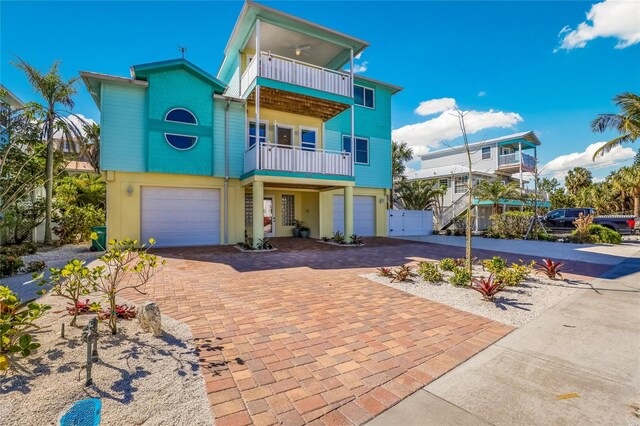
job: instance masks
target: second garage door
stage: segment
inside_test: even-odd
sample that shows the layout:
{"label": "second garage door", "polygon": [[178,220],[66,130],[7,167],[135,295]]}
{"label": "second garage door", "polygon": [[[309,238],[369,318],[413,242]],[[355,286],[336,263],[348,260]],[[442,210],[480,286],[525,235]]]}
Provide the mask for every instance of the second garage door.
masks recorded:
{"label": "second garage door", "polygon": [[[375,236],[375,197],[371,196],[354,196],[354,233],[361,236]],[[341,195],[334,195],[333,214],[333,227],[334,231],[344,232],[344,197]]]}
{"label": "second garage door", "polygon": [[202,245],[216,245],[220,243],[220,191],[216,189],[192,188],[142,187],[141,194],[141,241],[146,241],[150,238],[155,238],[157,247],[197,246]]}

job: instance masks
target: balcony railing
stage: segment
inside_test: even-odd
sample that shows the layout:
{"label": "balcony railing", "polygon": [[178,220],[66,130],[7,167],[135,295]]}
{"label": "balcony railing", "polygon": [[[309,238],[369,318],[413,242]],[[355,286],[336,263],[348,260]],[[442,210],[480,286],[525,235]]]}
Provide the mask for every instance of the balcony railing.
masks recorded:
{"label": "balcony railing", "polygon": [[302,62],[292,59],[266,52],[261,52],[261,66],[258,74],[257,60],[255,56],[247,66],[241,78],[241,95],[247,90],[257,76],[263,77],[283,82],[318,90],[343,96],[351,97],[351,79],[350,74],[337,71]]}
{"label": "balcony railing", "polygon": [[353,166],[351,153],[326,150],[309,150],[291,146],[266,143],[261,143],[259,147],[253,146],[244,153],[244,173],[256,170],[266,170],[344,176],[353,176]]}
{"label": "balcony railing", "polygon": [[498,164],[499,168],[507,168],[515,166],[519,166],[521,162],[524,169],[534,170],[536,166],[536,162],[535,157],[530,155],[519,152],[515,152],[515,153],[500,155],[498,159]]}

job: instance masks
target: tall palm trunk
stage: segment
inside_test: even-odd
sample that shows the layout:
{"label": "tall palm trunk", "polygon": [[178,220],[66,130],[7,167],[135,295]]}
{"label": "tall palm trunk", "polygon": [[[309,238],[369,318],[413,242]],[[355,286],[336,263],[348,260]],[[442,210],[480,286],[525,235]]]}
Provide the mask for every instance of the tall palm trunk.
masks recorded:
{"label": "tall palm trunk", "polygon": [[53,187],[54,143],[53,138],[54,131],[53,127],[54,121],[54,115],[53,106],[50,106],[47,119],[48,123],[47,134],[47,148],[46,167],[45,204],[46,208],[45,217],[45,227],[44,244],[52,244],[52,234],[51,230],[52,220],[52,209]]}

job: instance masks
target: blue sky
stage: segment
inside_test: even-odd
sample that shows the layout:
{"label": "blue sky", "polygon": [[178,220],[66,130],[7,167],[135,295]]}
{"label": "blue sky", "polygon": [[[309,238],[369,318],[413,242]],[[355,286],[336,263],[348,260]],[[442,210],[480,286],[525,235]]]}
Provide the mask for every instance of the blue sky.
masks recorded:
{"label": "blue sky", "polygon": [[[592,2],[525,2],[515,1],[483,2],[264,2],[275,8],[369,41],[371,45],[358,61],[362,74],[405,87],[394,99],[393,116],[394,137],[408,140],[418,153],[460,141],[452,136],[451,117],[444,108],[453,102],[464,110],[472,110],[470,120],[474,120],[472,140],[495,137],[518,131],[535,130],[543,142],[538,154],[548,174],[561,177],[567,169],[575,165],[591,166],[596,177],[604,177],[612,167],[627,164],[638,144],[612,154],[609,158],[594,164],[587,161],[589,146],[614,135],[592,134],[588,123],[599,113],[616,111],[611,99],[622,91],[640,92],[640,2],[628,2],[624,11],[607,0],[592,8]],[[178,45],[188,46],[187,59],[215,74],[222,60],[223,50],[243,2],[6,2],[0,2],[0,76],[2,83],[24,100],[35,99],[25,78],[10,63],[16,54],[44,71],[59,58],[63,75],[69,78],[84,70],[127,76],[131,65],[179,57]],[[85,88],[80,86],[75,112],[98,121],[99,113]],[[429,115],[419,115],[414,110],[425,101],[423,112],[434,112]],[[415,160],[410,167],[419,167]]]}

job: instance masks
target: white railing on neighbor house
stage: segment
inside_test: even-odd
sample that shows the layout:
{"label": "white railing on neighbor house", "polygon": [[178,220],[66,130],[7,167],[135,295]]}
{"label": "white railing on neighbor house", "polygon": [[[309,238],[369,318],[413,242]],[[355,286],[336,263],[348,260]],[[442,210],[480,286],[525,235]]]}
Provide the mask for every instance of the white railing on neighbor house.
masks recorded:
{"label": "white railing on neighbor house", "polygon": [[519,165],[522,161],[522,165],[526,168],[531,169],[535,169],[536,165],[535,157],[525,154],[518,152],[513,153],[500,155],[498,159],[498,166],[508,166]]}
{"label": "white railing on neighbor house", "polygon": [[437,219],[437,224],[436,229],[441,230],[445,228],[451,224],[455,219],[467,209],[468,203],[468,196],[469,192],[467,191],[462,195],[448,207],[442,211],[441,215]]}
{"label": "white railing on neighbor house", "polygon": [[351,153],[318,149],[314,150],[306,150],[299,147],[266,143],[261,143],[258,149],[255,145],[244,152],[244,173],[254,170],[266,170],[345,176],[353,176],[353,166]]}
{"label": "white railing on neighbor house", "polygon": [[263,77],[283,82],[306,87],[323,91],[344,96],[351,97],[351,79],[350,74],[325,68],[266,52],[261,52],[261,61],[260,72],[258,75],[257,62],[255,57],[251,60],[241,78],[241,93],[245,92],[249,87],[257,76]]}

